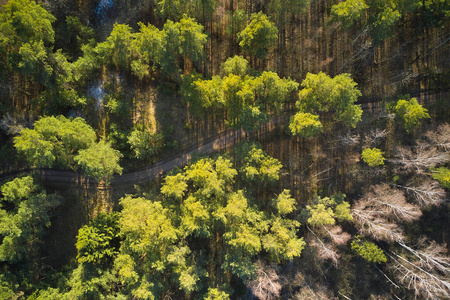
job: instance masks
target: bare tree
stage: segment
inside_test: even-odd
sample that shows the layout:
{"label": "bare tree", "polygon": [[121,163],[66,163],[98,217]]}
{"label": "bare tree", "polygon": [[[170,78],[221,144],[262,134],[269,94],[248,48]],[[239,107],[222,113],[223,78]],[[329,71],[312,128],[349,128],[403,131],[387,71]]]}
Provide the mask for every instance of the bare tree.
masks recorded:
{"label": "bare tree", "polygon": [[390,256],[393,262],[390,267],[394,272],[397,279],[409,289],[413,290],[416,295],[421,295],[424,297],[432,299],[450,299],[450,283],[448,280],[450,273],[450,259],[447,255],[446,247],[433,242],[426,244],[422,239],[420,250],[416,250],[399,241],[399,244],[407,251],[408,255],[402,256],[394,252]]}
{"label": "bare tree", "polygon": [[446,194],[445,190],[442,188],[438,182],[430,179],[423,181],[418,187],[412,186],[405,186],[389,183],[391,185],[400,188],[405,189],[408,194],[410,194],[420,207],[433,206],[437,206],[441,204],[445,200]]}
{"label": "bare tree", "polygon": [[367,147],[371,147],[377,145],[377,144],[380,140],[384,139],[389,132],[385,129],[386,130],[382,130],[377,128],[376,129],[371,131],[370,133],[366,135],[364,142],[364,143],[366,146]]}
{"label": "bare tree", "polygon": [[426,169],[430,168],[447,161],[450,159],[450,155],[447,153],[438,151],[437,147],[430,147],[430,145],[426,143],[420,143],[415,147],[399,147],[396,149],[397,155],[397,159],[386,159],[386,161],[394,163],[399,164],[403,170],[408,171],[415,171],[419,173],[423,173]]}
{"label": "bare tree", "polygon": [[317,257],[323,261],[326,260],[331,260],[334,265],[338,264],[340,256],[335,246],[339,245],[343,245],[347,243],[350,239],[351,235],[343,231],[341,227],[336,225],[331,226],[321,226],[317,228],[317,232],[313,231],[308,225],[307,228],[313,235],[315,237],[309,240],[309,246],[317,249]]}
{"label": "bare tree", "polygon": [[436,131],[430,131],[426,133],[425,137],[432,141],[435,145],[436,146],[446,152],[450,152],[450,124],[446,123],[447,124],[440,125]]}
{"label": "bare tree", "polygon": [[352,206],[352,213],[356,226],[361,234],[369,236],[377,240],[396,241],[402,241],[404,237],[402,229],[398,226],[397,222],[409,222],[419,219],[422,213],[418,206],[411,204],[407,202],[403,193],[397,189],[391,187],[387,184],[382,184],[372,187],[372,191],[368,192]]}
{"label": "bare tree", "polygon": [[282,286],[279,281],[279,277],[274,268],[267,266],[261,261],[257,261],[255,264],[257,267],[256,273],[258,277],[248,283],[249,288],[252,290],[253,294],[261,300],[279,299]]}
{"label": "bare tree", "polygon": [[328,243],[325,242],[316,235],[312,230],[308,228],[314,235],[314,239],[310,239],[309,246],[317,249],[317,257],[323,261],[326,260],[331,260],[336,267],[339,261],[340,255],[332,244]]}

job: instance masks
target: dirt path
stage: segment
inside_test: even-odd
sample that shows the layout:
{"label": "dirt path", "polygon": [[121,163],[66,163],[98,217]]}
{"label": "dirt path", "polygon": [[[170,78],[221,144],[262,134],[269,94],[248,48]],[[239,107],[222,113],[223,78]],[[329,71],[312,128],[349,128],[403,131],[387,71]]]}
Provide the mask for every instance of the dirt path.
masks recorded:
{"label": "dirt path", "polygon": [[[205,155],[221,151],[234,146],[239,142],[258,133],[257,131],[247,133],[242,130],[229,130],[214,139],[198,146],[193,149],[180,153],[173,158],[165,161],[161,161],[150,167],[145,169],[128,172],[121,175],[115,175],[111,182],[111,186],[118,186],[137,183],[144,181],[153,179],[168,172],[176,167],[182,167],[188,164],[194,155]],[[47,181],[57,183],[78,185],[94,183],[92,181],[84,177],[79,173],[68,170],[44,169],[28,169],[0,175],[0,182],[23,173],[33,173],[41,175]],[[273,117],[269,122],[262,125],[258,134],[265,135],[271,132],[288,119],[284,116]]]}

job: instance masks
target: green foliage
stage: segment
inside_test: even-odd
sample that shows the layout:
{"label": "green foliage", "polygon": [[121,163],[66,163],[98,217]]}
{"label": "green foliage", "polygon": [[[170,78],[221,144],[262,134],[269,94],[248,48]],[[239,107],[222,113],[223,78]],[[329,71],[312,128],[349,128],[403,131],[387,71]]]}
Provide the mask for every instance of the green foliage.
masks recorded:
{"label": "green foliage", "polygon": [[239,40],[240,40],[239,44],[245,52],[247,52],[261,59],[265,58],[270,47],[276,42],[277,38],[278,30],[274,24],[269,19],[263,12],[259,12],[251,14],[251,21],[249,25],[241,31],[238,35]]}
{"label": "green foliage", "polygon": [[352,250],[365,259],[366,261],[371,262],[378,264],[387,262],[387,258],[384,253],[383,250],[378,247],[378,246],[371,242],[362,240],[358,237],[357,236],[357,240],[352,241],[351,246]]}
{"label": "green foliage", "polygon": [[336,224],[336,219],[339,221],[351,221],[352,219],[350,208],[350,204],[342,199],[345,199],[345,194],[339,193],[341,194],[336,194],[330,197],[323,197],[325,198],[317,197],[315,198],[312,205],[307,205],[305,209],[303,209],[301,214],[308,224],[314,227],[318,227],[332,225]]}
{"label": "green foliage", "polygon": [[108,183],[112,178],[114,173],[122,174],[122,167],[120,167],[119,162],[120,159],[123,155],[117,150],[111,148],[110,144],[102,140],[98,143],[94,143],[91,147],[79,151],[78,155],[73,158],[78,164],[86,175],[95,179],[99,181],[103,180]]}
{"label": "green foliage", "polygon": [[233,12],[233,13],[229,11],[227,13],[229,20],[228,25],[226,28],[226,33],[234,37],[246,27],[247,15],[245,11],[246,10],[238,9]]}
{"label": "green foliage", "polygon": [[47,60],[47,50],[44,46],[44,42],[42,40],[38,42],[33,42],[32,44],[26,43],[21,46],[19,50],[19,54],[22,60],[18,63],[19,70],[23,75],[31,77],[35,81],[40,83],[45,86],[49,85],[50,78],[52,74],[53,70],[49,64]]}
{"label": "green foliage", "polygon": [[342,2],[341,2],[332,6],[331,11],[332,18],[340,22],[344,27],[348,28],[352,26],[352,25],[360,20],[369,7],[364,0],[347,0]]}
{"label": "green foliage", "polygon": [[0,64],[1,68],[0,75],[4,76],[11,72],[19,72],[44,85],[49,84],[49,78],[52,74],[53,69],[49,64],[47,49],[45,45],[51,45],[54,41],[54,31],[51,24],[56,20],[52,15],[34,1],[24,0],[13,0],[6,3],[0,13],[0,30],[2,37],[0,43]]}
{"label": "green foliage", "polygon": [[147,159],[160,153],[164,145],[164,136],[160,133],[152,133],[148,130],[145,129],[141,130],[139,128],[135,128],[130,134],[127,139],[130,146],[133,152],[135,157],[142,160]]}
{"label": "green foliage", "polygon": [[200,60],[203,56],[203,47],[207,40],[207,35],[203,32],[204,26],[196,22],[193,18],[189,18],[185,15],[178,23],[180,34],[180,46],[179,53],[185,57],[189,57],[192,61],[196,61]]}
{"label": "green foliage", "polygon": [[39,42],[50,43],[54,43],[54,31],[51,24],[57,19],[53,16],[41,6],[34,1],[24,0],[10,0],[4,5],[2,13],[0,15],[0,26],[1,30],[8,38],[12,45],[19,47],[25,43]]}
{"label": "green foliage", "polygon": [[243,77],[244,75],[248,74],[249,66],[248,67],[248,62],[245,58],[241,56],[236,55],[233,57],[229,57],[221,66],[222,72],[224,76],[227,76],[231,74]]}
{"label": "green foliage", "polygon": [[222,66],[225,77],[213,76],[211,80],[203,80],[195,76],[189,77],[185,77],[181,92],[184,96],[186,102],[189,102],[194,113],[198,114],[200,107],[207,109],[212,108],[216,110],[222,109],[226,109],[227,122],[230,126],[235,127],[241,126],[246,130],[256,129],[260,123],[265,122],[270,114],[278,114],[281,110],[284,103],[288,101],[293,91],[298,90],[298,83],[288,78],[281,78],[274,72],[264,72],[259,76],[255,77],[246,75],[248,63],[244,58],[236,56],[227,60]]}
{"label": "green foliage", "polygon": [[115,23],[113,29],[105,42],[101,43],[96,46],[96,52],[100,60],[106,64],[111,64],[115,66],[126,70],[130,68],[132,57],[135,51],[133,42],[136,36],[132,32],[131,27],[125,24],[119,24]]}
{"label": "green foliage", "polygon": [[371,167],[380,166],[378,165],[383,165],[384,163],[385,158],[383,157],[383,153],[380,149],[376,148],[367,148],[365,149],[364,149],[361,155],[362,160],[366,163]]}
{"label": "green foliage", "polygon": [[349,74],[340,74],[333,78],[321,72],[317,74],[308,73],[301,85],[303,88],[299,93],[300,100],[296,103],[301,112],[314,114],[321,112],[333,112],[333,118],[337,121],[343,122],[347,126],[356,127],[356,124],[361,120],[362,110],[359,105],[354,105],[361,93],[356,87],[357,83],[352,80]]}
{"label": "green foliage", "polygon": [[421,125],[421,120],[424,119],[431,118],[427,110],[423,106],[419,104],[416,98],[412,98],[408,101],[402,99],[397,101],[396,105],[392,107],[393,112],[395,113],[398,119],[408,133],[412,132],[413,130]]}
{"label": "green foliage", "polygon": [[439,181],[443,188],[450,189],[450,169],[443,167],[438,167],[440,168],[433,169],[432,172],[432,178]]}
{"label": "green foliage", "polygon": [[84,226],[79,229],[77,237],[77,241],[75,245],[77,249],[77,260],[79,264],[87,263],[91,263],[100,267],[104,261],[110,259],[118,253],[118,243],[119,239],[118,235],[119,231],[118,224],[118,216],[115,214],[100,214],[89,224]]}
{"label": "green foliage", "polygon": [[275,200],[274,198],[274,206],[277,210],[279,214],[284,215],[288,214],[294,211],[296,207],[296,200],[290,196],[290,191],[286,189],[284,189],[282,193],[281,192]]}
{"label": "green foliage", "polygon": [[279,217],[274,217],[269,222],[270,228],[267,234],[263,236],[262,241],[264,248],[269,254],[273,258],[277,261],[290,261],[296,257],[299,257],[306,243],[304,242],[303,238],[298,238],[296,234],[297,230],[300,226],[299,222],[294,220],[286,219]]}
{"label": "green foliage", "polygon": [[85,122],[83,118],[68,119],[62,116],[56,117],[45,117],[35,122],[34,129],[23,129],[20,135],[14,138],[14,145],[18,152],[24,154],[29,164],[38,167],[52,167],[55,163],[61,167],[69,167],[74,168],[74,157],[79,150],[86,149],[95,143],[96,136],[94,130],[88,125]]}
{"label": "green foliage", "polygon": [[3,197],[0,210],[0,235],[2,239],[0,246],[0,261],[5,261],[11,263],[19,262],[30,258],[37,252],[37,248],[44,233],[45,227],[50,227],[50,211],[59,204],[59,198],[55,195],[47,195],[39,186],[35,185],[33,179],[29,176],[20,178],[16,178],[4,184],[1,188]]}
{"label": "green foliage", "polygon": [[166,257],[169,253],[170,248],[178,239],[179,232],[172,222],[169,210],[163,207],[160,202],[154,202],[141,198],[134,198],[128,196],[120,200],[123,209],[120,213],[119,222],[120,232],[124,238],[123,246],[126,254],[139,259],[141,256],[144,261],[139,263],[144,268],[146,272],[158,273],[163,272],[167,266]]}
{"label": "green foliage", "polygon": [[302,137],[307,138],[316,136],[322,129],[322,125],[319,120],[319,116],[308,113],[298,112],[291,119],[289,125],[290,130],[292,134]]}
{"label": "green foliage", "polygon": [[29,164],[33,166],[40,167],[52,167],[55,160],[55,156],[53,153],[54,147],[51,142],[44,140],[42,136],[34,130],[28,129],[26,128],[21,131],[21,135],[14,138],[14,145],[19,153],[24,154]]}
{"label": "green foliage", "polygon": [[401,13],[397,10],[390,7],[386,7],[385,9],[372,18],[370,29],[373,40],[374,45],[378,45],[384,40],[389,37],[393,35],[394,31],[393,29],[397,22],[401,17]]}
{"label": "green foliage", "polygon": [[229,300],[230,298],[228,294],[227,293],[216,288],[209,288],[208,291],[208,293],[206,294],[204,299],[207,300]]}
{"label": "green foliage", "polygon": [[244,163],[240,171],[243,175],[245,180],[250,182],[263,183],[274,183],[279,180],[280,170],[281,172],[282,164],[278,160],[266,154],[263,150],[256,147],[252,147],[249,151],[244,158]]}

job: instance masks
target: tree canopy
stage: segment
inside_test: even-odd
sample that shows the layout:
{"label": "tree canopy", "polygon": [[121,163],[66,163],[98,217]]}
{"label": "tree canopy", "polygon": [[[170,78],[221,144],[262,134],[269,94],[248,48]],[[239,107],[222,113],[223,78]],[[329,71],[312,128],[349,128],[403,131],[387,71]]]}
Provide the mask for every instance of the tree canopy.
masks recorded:
{"label": "tree canopy", "polygon": [[246,27],[238,34],[239,44],[245,52],[249,53],[261,59],[265,58],[270,47],[276,42],[277,38],[278,30],[273,22],[271,22],[267,16],[261,12],[251,14],[251,20],[250,24]]}

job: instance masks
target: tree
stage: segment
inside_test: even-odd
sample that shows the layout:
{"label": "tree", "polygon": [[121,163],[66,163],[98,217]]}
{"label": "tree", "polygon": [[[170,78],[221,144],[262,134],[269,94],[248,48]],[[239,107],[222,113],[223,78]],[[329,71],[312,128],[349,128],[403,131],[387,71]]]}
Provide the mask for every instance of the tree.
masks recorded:
{"label": "tree", "polygon": [[186,77],[181,92],[187,99],[191,105],[193,112],[198,114],[199,106],[207,109],[211,108],[215,110],[225,109],[226,113],[226,120],[227,124],[233,127],[237,127],[241,126],[246,130],[252,130],[257,128],[261,122],[265,122],[270,115],[280,113],[284,103],[288,101],[293,91],[297,91],[298,85],[295,81],[288,78],[280,78],[275,72],[264,72],[259,76],[254,77],[246,74],[248,62],[243,57],[236,56],[228,59],[222,66],[224,77],[214,76],[209,80],[204,80],[195,76]]}
{"label": "tree", "polygon": [[450,171],[449,169],[444,167],[440,167],[433,170],[432,178],[439,181],[444,188],[449,189],[450,189]]}
{"label": "tree", "polygon": [[100,268],[106,265],[104,261],[111,260],[118,252],[118,248],[120,240],[118,236],[119,231],[117,214],[104,214],[106,213],[98,215],[90,224],[85,225],[78,230],[77,241],[75,245],[77,249],[77,260],[79,264],[87,263],[92,264]]}
{"label": "tree", "polygon": [[51,210],[56,207],[59,203],[60,198],[54,194],[48,195],[42,188],[35,184],[32,177],[27,176],[20,178],[16,178],[2,185],[1,192],[3,196],[2,203],[0,210],[0,236],[2,236],[2,240],[0,244],[0,261],[14,263],[30,259],[37,253],[37,248],[43,236],[46,227],[50,227],[50,222]]}
{"label": "tree", "polygon": [[164,136],[160,133],[152,133],[147,129],[140,130],[139,128],[135,128],[130,134],[127,139],[132,151],[134,152],[134,156],[139,159],[143,160],[156,155],[160,153],[164,145]]}
{"label": "tree", "polygon": [[450,269],[450,260],[447,255],[447,249],[435,242],[428,242],[424,239],[419,239],[419,250],[411,248],[402,242],[397,243],[406,251],[404,256],[392,251],[390,257],[392,261],[390,268],[396,276],[397,280],[409,289],[413,290],[415,295],[427,298],[446,298],[450,297],[450,285],[447,279]]}
{"label": "tree", "polygon": [[409,100],[402,100],[404,99],[399,100],[393,108],[393,110],[398,118],[400,122],[408,133],[409,133],[422,124],[420,120],[430,118],[430,116],[427,111],[423,106],[419,104],[416,98],[412,98]]}
{"label": "tree", "polygon": [[301,112],[312,114],[322,112],[333,112],[333,119],[341,122],[347,126],[356,127],[356,125],[361,119],[362,111],[359,105],[354,105],[361,93],[356,87],[357,84],[351,78],[349,74],[340,74],[333,78],[321,72],[317,74],[308,73],[300,86],[304,87],[299,93],[300,100],[296,103]]}
{"label": "tree", "polygon": [[224,76],[233,75],[241,76],[242,77],[248,74],[249,69],[248,62],[245,58],[241,56],[235,55],[234,57],[230,57],[221,65],[222,73]]}
{"label": "tree", "polygon": [[54,42],[54,31],[51,24],[57,19],[34,1],[24,0],[13,0],[6,3],[0,13],[0,29],[3,37],[0,43],[0,65],[2,70],[0,74],[4,76],[9,72],[14,72],[19,71],[23,74],[44,85],[48,84],[49,78],[53,71],[49,64],[47,48]]}
{"label": "tree", "polygon": [[245,52],[249,53],[263,60],[265,58],[270,47],[276,42],[277,38],[278,30],[274,24],[269,19],[263,12],[259,12],[251,14],[251,21],[249,25],[245,28],[238,34],[239,44]]}
{"label": "tree", "polygon": [[253,295],[259,298],[257,299],[266,300],[279,299],[282,286],[279,281],[279,277],[275,269],[269,266],[266,266],[263,262],[259,261],[254,264],[257,266],[256,272],[257,274],[257,278],[249,282],[248,285],[252,291]]}
{"label": "tree", "polygon": [[420,218],[422,213],[418,206],[407,202],[403,193],[391,187],[387,184],[381,184],[373,187],[370,192],[365,193],[362,198],[355,202],[351,210],[355,224],[360,234],[371,237],[376,240],[381,240],[391,242],[404,240],[404,234],[398,223],[403,222],[411,222]]}
{"label": "tree", "polygon": [[382,249],[381,249],[375,244],[371,242],[363,240],[359,237],[357,237],[351,244],[351,249],[366,260],[366,261],[375,263],[379,264],[380,263],[385,263],[387,262],[387,258],[384,254]]}
{"label": "tree", "polygon": [[244,163],[240,171],[246,180],[250,182],[261,183],[273,183],[279,180],[280,171],[283,165],[276,159],[266,154],[263,150],[256,147],[257,146],[252,146],[244,158]]}
{"label": "tree", "polygon": [[55,163],[61,167],[75,168],[73,158],[79,150],[86,149],[95,143],[96,136],[94,130],[81,118],[69,119],[62,116],[56,117],[45,117],[35,122],[34,129],[23,129],[20,135],[14,138],[14,145],[18,152],[24,154],[29,164],[38,167],[52,167]]}
{"label": "tree", "polygon": [[108,182],[111,180],[114,173],[122,174],[122,168],[119,164],[119,161],[122,155],[118,150],[111,148],[110,144],[102,140],[101,141],[84,150],[80,150],[77,156],[74,157],[75,162],[80,166],[84,173],[84,174],[97,180],[98,181],[102,180]]}
{"label": "tree", "polygon": [[338,21],[346,28],[348,28],[361,19],[369,7],[364,0],[347,0],[334,5],[331,8],[331,12],[332,18]]}
{"label": "tree", "polygon": [[436,147],[432,147],[427,143],[422,142],[417,145],[413,147],[407,147],[401,146],[396,148],[396,158],[386,160],[386,161],[395,163],[399,165],[403,171],[413,171],[418,173],[422,173],[426,170],[434,167],[449,160],[449,153],[439,151]]}
{"label": "tree", "polygon": [[394,31],[393,29],[397,22],[402,16],[400,12],[396,8],[386,7],[377,14],[371,16],[370,25],[370,30],[374,45],[380,45],[381,42],[387,38],[393,35]]}
{"label": "tree", "polygon": [[361,155],[362,160],[366,163],[371,167],[379,166],[384,164],[384,160],[383,153],[380,149],[376,148],[368,148],[364,149]]}
{"label": "tree", "polygon": [[291,118],[289,125],[290,130],[292,135],[296,135],[302,137],[307,138],[316,136],[322,129],[323,127],[319,120],[319,116],[308,113],[298,112]]}
{"label": "tree", "polygon": [[316,248],[318,257],[323,260],[331,260],[336,266],[341,255],[337,251],[336,246],[343,245],[347,243],[351,237],[348,233],[344,232],[340,226],[336,225],[336,221],[350,221],[353,219],[350,212],[350,206],[348,202],[344,201],[345,194],[340,193],[330,196],[332,197],[316,197],[313,201],[312,205],[307,205],[302,211],[300,215],[301,219],[305,221],[307,225],[307,229],[311,232],[313,236],[309,241],[309,246]]}

